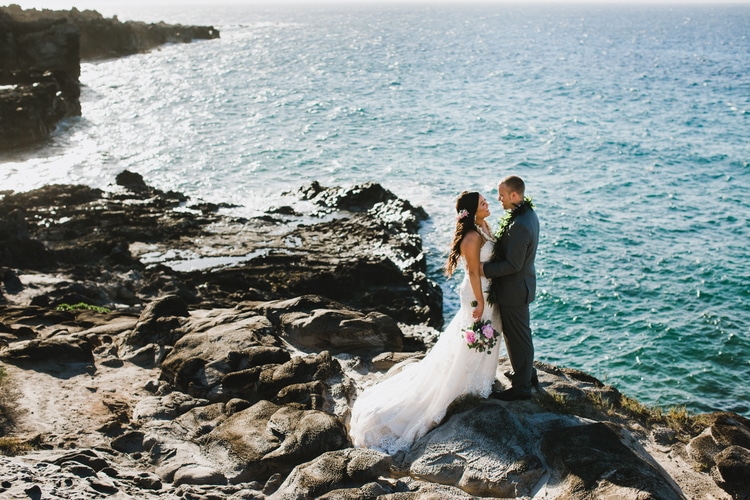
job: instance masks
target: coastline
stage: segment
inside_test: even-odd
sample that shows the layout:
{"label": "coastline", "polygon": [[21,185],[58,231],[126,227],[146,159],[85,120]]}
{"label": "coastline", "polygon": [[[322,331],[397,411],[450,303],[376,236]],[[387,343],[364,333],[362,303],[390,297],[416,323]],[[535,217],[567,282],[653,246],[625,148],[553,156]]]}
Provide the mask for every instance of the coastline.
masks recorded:
{"label": "coastline", "polygon": [[[581,488],[574,478],[586,477],[586,495],[616,494],[626,498],[647,492],[655,498],[731,498],[744,493],[742,456],[747,449],[748,420],[729,412],[692,416],[677,409],[663,411],[646,408],[583,372],[537,363],[542,389],[528,402],[504,403],[467,397],[455,402],[444,422],[402,455],[391,457],[372,450],[352,449],[346,431],[349,408],[358,391],[400,360],[421,356],[437,331],[429,325],[435,290],[423,277],[419,224],[427,214],[375,184],[342,188],[313,185],[288,193],[290,203],[253,220],[221,216],[220,207],[151,188],[136,174],[123,172],[110,192],[80,186],[53,186],[27,193],[7,194],[0,201],[4,305],[0,354],[7,384],[18,397],[5,404],[1,439],[4,449],[2,485],[7,495],[33,488],[48,492],[62,475],[73,475],[65,495],[79,495],[90,489],[108,494],[179,497],[219,488],[227,497],[248,498],[371,497],[374,489],[385,495],[440,494],[447,498],[512,495],[530,498],[562,498]],[[143,264],[143,255],[170,255],[170,249],[217,257],[255,256],[217,269],[177,271],[161,263]],[[338,469],[337,480],[319,478],[314,471],[322,467]],[[293,200],[306,200],[311,212],[297,212]],[[579,459],[595,450],[597,463]],[[444,459],[461,455],[462,465]],[[502,358],[497,374],[510,367]],[[81,307],[58,311],[62,304]]]}

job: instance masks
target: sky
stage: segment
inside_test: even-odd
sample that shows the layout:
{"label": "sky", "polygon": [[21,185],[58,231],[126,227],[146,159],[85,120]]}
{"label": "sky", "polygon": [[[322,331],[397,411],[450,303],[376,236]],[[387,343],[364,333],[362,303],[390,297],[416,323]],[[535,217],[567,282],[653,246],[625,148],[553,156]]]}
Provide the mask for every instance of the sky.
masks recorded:
{"label": "sky", "polygon": [[[68,9],[74,6],[80,10],[120,4],[135,5],[139,4],[148,5],[180,5],[218,3],[245,4],[254,4],[258,5],[286,3],[290,4],[351,3],[361,4],[366,3],[417,3],[421,4],[454,3],[463,3],[467,0],[217,0],[116,0],[112,1],[98,0],[0,0],[0,5],[17,4],[24,8],[31,8]],[[745,4],[750,5],[750,0],[468,0],[477,3],[556,4],[568,3],[573,4],[587,4],[591,5],[604,4],[663,4],[671,5],[692,4]]]}

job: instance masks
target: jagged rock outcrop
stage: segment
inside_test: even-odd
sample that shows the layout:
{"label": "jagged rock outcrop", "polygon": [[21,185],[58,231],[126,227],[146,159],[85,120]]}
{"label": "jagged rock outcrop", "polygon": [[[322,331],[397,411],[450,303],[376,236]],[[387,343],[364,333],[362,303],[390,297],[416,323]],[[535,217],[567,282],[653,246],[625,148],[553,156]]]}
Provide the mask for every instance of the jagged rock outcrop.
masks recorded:
{"label": "jagged rock outcrop", "polygon": [[80,115],[80,87],[78,83],[80,72],[78,30],[72,25],[52,19],[42,19],[26,22],[18,21],[8,13],[9,8],[0,8],[0,98],[0,150],[33,144],[47,138],[60,119]]}
{"label": "jagged rock outcrop", "polygon": [[71,116],[79,116],[81,112],[79,97],[80,89],[77,81],[70,78],[64,71],[58,70],[38,71],[34,70],[26,71],[17,71],[8,72],[0,71],[0,86],[11,84],[12,88],[5,90],[0,89],[0,150],[21,147],[39,143],[47,138],[61,119]]}
{"label": "jagged rock outcrop", "polygon": [[[307,295],[317,295],[364,313],[324,313],[325,306],[302,300],[283,305],[286,315],[273,317],[291,341],[310,324],[346,326],[358,321],[368,325],[370,336],[379,338],[383,346],[398,347],[399,339],[391,319],[408,324],[427,323],[438,328],[442,320],[442,296],[440,288],[428,279],[418,228],[425,212],[406,203],[375,183],[351,187],[349,196],[370,193],[356,213],[322,201],[319,216],[337,214],[335,221],[299,225],[302,216],[287,215],[288,223],[275,214],[253,219],[229,220],[229,224],[219,225],[218,205],[188,204],[194,211],[172,210],[187,201],[183,194],[140,187],[107,193],[82,186],[50,186],[22,194],[10,194],[0,201],[0,236],[7,236],[9,244],[0,248],[0,265],[42,271],[52,268],[66,269],[76,281],[76,287],[62,283],[35,300],[53,305],[74,300],[101,306],[122,302],[133,304],[170,295],[190,306],[198,303],[215,308],[230,308],[242,301],[265,301],[291,299]],[[165,255],[165,263],[177,268],[180,261],[167,261],[166,256],[189,252],[193,262],[223,254],[237,264],[210,270],[180,271],[164,266],[149,267],[140,260],[139,255]],[[130,341],[141,346],[148,342],[134,339],[157,334],[162,323],[174,323],[176,319],[144,317]],[[327,334],[315,340],[306,334],[304,343],[328,344],[332,350],[357,346],[355,337],[335,338]],[[195,237],[208,235],[216,243],[197,249],[193,244]],[[59,205],[54,216],[62,223],[38,224],[51,216],[45,206]],[[321,199],[341,188],[320,188]],[[133,187],[132,178],[126,175],[121,182]],[[288,195],[291,203],[298,201],[296,193]]]}
{"label": "jagged rock outcrop", "polygon": [[[122,22],[116,17],[106,18],[96,11],[90,10],[79,11],[75,7],[69,10],[23,9],[17,5],[12,4],[7,7],[0,7],[0,15],[4,15],[18,22],[23,23],[30,29],[35,23],[45,25],[63,26],[65,31],[79,34],[80,48],[79,56],[81,60],[88,60],[117,57],[145,52],[168,43],[186,43],[196,40],[207,40],[219,38],[221,33],[212,26],[201,26],[160,23],[147,23],[135,21]],[[31,57],[32,61],[55,63],[54,59],[50,59],[51,52],[47,52],[47,58]],[[48,38],[47,50],[54,50],[53,44],[56,40]],[[41,50],[41,46],[34,44],[29,50]],[[69,73],[77,79],[80,73]]]}
{"label": "jagged rock outcrop", "polygon": [[14,4],[0,8],[0,151],[37,144],[47,138],[61,119],[81,115],[80,94],[80,61],[122,56],[147,51],[164,43],[189,42],[193,40],[219,38],[219,31],[210,26],[189,26],[132,22],[121,23],[117,18],[105,18],[97,12],[88,10],[81,12],[74,8],[69,11],[24,9]]}
{"label": "jagged rock outcrop", "polygon": [[[15,4],[8,7],[0,7],[0,31],[4,40],[0,47],[0,63],[5,85],[12,85],[11,78],[19,78],[18,83],[22,83],[23,74],[29,72],[60,71],[73,81],[77,82],[80,75],[80,38],[78,28],[63,18],[54,18],[43,15],[23,15],[28,11],[24,11]],[[14,72],[20,72],[18,76],[14,76]]]}
{"label": "jagged rock outcrop", "polygon": [[[218,214],[216,207],[150,188],[139,175],[126,172],[109,192],[78,186],[52,186],[27,193],[5,194],[0,200],[0,289],[4,302],[0,314],[0,451],[0,483],[0,496],[86,498],[104,495],[146,499],[223,498],[234,499],[505,498],[746,499],[750,422],[739,414],[721,413],[691,417],[650,412],[584,372],[536,363],[541,385],[531,400],[508,403],[465,396],[452,403],[443,422],[406,451],[390,457],[374,450],[352,448],[347,433],[350,406],[360,388],[376,380],[397,361],[418,359],[435,330],[428,326],[439,309],[419,316],[414,305],[431,309],[435,296],[426,277],[419,287],[406,286],[424,272],[417,227],[425,214],[376,184],[327,189],[315,183],[289,195],[290,206],[251,220]],[[291,263],[300,262],[334,276],[359,260],[401,271],[391,292],[379,276],[351,283],[346,298]],[[221,255],[238,258],[225,268],[183,270],[170,256],[189,250],[191,259]],[[300,196],[316,204],[315,214],[299,214],[291,206]],[[7,247],[27,244],[45,258],[35,261]],[[344,224],[350,229],[345,240],[332,235]],[[308,222],[318,217],[335,218],[338,224]],[[497,374],[511,368],[507,359],[501,357]],[[376,289],[383,302],[362,299]],[[401,293],[404,312],[389,301]]]}

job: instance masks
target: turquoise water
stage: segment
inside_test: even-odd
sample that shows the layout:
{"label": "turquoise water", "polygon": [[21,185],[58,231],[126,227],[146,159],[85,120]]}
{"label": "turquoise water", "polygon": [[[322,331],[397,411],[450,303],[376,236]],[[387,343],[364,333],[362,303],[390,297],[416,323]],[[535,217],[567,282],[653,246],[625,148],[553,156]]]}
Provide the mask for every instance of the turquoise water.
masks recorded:
{"label": "turquoise water", "polygon": [[[106,187],[123,168],[140,172],[156,187],[180,190],[194,197],[242,204],[244,213],[253,214],[287,202],[279,193],[318,179],[325,186],[375,181],[426,209],[433,218],[422,228],[432,277],[444,287],[446,318],[456,310],[455,281],[439,274],[453,226],[452,201],[462,189],[478,189],[494,200],[496,180],[512,172],[524,176],[543,225],[538,261],[540,295],[531,308],[538,360],[582,369],[649,405],[685,405],[690,411],[731,410],[750,417],[750,260],[747,249],[750,238],[750,7],[532,7],[482,6],[257,7],[121,8],[99,11],[123,19],[216,25],[222,36],[219,40],[164,47],[151,53],[82,66],[83,117],[67,121],[43,148],[0,156],[1,188],[23,190],[51,182],[77,182]],[[494,216],[500,217],[501,206],[494,202]]]}

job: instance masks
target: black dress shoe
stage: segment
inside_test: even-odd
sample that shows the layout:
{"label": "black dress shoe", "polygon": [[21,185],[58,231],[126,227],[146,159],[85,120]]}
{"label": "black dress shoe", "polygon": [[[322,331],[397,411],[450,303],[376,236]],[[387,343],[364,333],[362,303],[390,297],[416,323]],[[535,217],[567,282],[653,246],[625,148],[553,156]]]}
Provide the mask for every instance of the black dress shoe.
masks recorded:
{"label": "black dress shoe", "polygon": [[499,392],[492,392],[489,397],[495,399],[504,401],[527,400],[531,398],[531,393],[523,392],[514,388],[512,388]]}
{"label": "black dress shoe", "polygon": [[[532,371],[532,376],[530,382],[532,386],[538,389],[539,383],[538,375],[536,370]],[[512,380],[514,373],[513,371],[504,371],[504,376],[509,379]]]}

